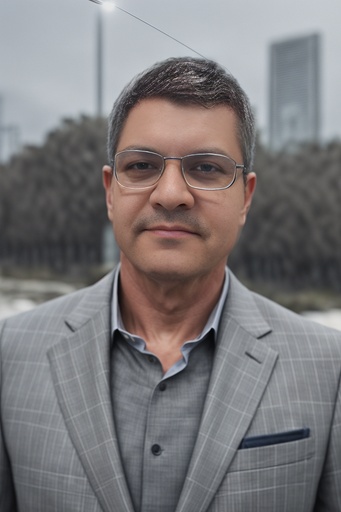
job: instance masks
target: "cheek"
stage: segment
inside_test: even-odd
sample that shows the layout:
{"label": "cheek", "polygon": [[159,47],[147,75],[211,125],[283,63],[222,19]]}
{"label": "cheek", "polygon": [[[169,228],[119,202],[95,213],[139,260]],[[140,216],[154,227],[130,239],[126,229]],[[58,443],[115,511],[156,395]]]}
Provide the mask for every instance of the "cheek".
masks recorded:
{"label": "cheek", "polygon": [[215,207],[215,214],[216,218],[221,220],[221,222],[227,226],[231,226],[231,228],[237,224],[239,224],[243,215],[244,205],[244,197],[243,193],[237,194],[239,195],[231,194],[228,196]]}
{"label": "cheek", "polygon": [[237,200],[232,200],[219,207],[216,212],[216,227],[215,232],[218,239],[222,246],[229,245],[235,242],[239,235],[239,233],[244,224],[245,218],[243,211],[243,201]]}
{"label": "cheek", "polygon": [[239,194],[230,198],[232,199],[229,202],[229,213],[226,213],[230,216],[231,220],[235,226],[240,228],[244,225],[245,221],[245,190],[242,186]]}
{"label": "cheek", "polygon": [[123,236],[128,236],[131,230],[132,225],[141,213],[144,203],[142,195],[138,195],[134,193],[118,190],[117,189],[113,191],[112,201],[112,221],[114,229],[114,232]]}

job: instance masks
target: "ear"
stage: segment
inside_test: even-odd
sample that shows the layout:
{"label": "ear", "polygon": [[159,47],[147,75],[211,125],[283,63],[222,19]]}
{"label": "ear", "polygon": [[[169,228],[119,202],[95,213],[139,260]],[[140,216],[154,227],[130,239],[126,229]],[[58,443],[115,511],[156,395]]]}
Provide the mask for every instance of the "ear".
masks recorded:
{"label": "ear", "polygon": [[257,180],[255,172],[251,172],[246,175],[246,182],[244,190],[244,205],[241,212],[241,224],[243,225],[245,224],[248,212],[251,206],[252,201],[256,186],[256,182]]}
{"label": "ear", "polygon": [[106,203],[107,207],[107,211],[109,219],[112,220],[113,202],[112,194],[113,170],[109,165],[104,165],[102,171],[102,180],[105,191]]}

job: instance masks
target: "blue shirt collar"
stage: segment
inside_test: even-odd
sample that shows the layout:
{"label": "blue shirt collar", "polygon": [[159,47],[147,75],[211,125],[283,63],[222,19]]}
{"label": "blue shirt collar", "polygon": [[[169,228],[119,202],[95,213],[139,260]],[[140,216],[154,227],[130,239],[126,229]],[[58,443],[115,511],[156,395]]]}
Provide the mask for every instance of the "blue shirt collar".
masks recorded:
{"label": "blue shirt collar", "polygon": [[[199,341],[203,339],[212,328],[216,336],[218,329],[222,310],[228,294],[229,282],[229,275],[227,267],[225,269],[225,276],[223,288],[219,299],[212,311],[201,334],[194,340],[190,340],[185,344]],[[121,315],[118,298],[118,286],[120,270],[120,263],[115,270],[113,285],[112,308],[111,314],[112,332],[118,329],[126,337],[135,337],[135,335],[126,331],[124,327]]]}

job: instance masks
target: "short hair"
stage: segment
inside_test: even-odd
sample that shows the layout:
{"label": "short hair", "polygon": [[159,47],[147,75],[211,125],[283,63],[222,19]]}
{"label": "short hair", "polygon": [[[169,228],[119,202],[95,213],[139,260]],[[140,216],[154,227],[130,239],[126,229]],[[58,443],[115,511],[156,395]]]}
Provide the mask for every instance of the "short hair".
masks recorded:
{"label": "short hair", "polygon": [[254,117],[248,97],[235,78],[217,63],[211,60],[185,57],[171,58],[157,63],[137,76],[124,88],[114,104],[109,118],[108,141],[107,145],[109,162],[113,165],[114,157],[125,122],[132,108],[142,100],[152,98],[162,98],[178,104],[198,105],[207,108],[223,105],[227,106],[234,111],[238,119],[239,129],[237,134],[243,158],[243,163],[248,171],[252,170],[255,139],[255,126]]}

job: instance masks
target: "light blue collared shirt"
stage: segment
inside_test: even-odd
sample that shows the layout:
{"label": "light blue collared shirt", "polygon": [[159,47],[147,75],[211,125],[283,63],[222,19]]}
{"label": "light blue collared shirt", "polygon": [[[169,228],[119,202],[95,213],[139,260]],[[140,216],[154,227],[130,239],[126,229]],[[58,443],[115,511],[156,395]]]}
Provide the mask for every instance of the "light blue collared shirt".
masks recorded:
{"label": "light blue collared shirt", "polygon": [[[187,366],[190,352],[202,341],[211,330],[213,330],[215,339],[217,333],[223,306],[227,297],[229,284],[229,274],[226,266],[225,271],[225,276],[223,288],[219,299],[212,311],[203,330],[195,339],[186,341],[181,348],[182,358],[175,363],[164,375],[162,380],[170,377],[180,372]],[[120,270],[120,264],[115,271],[113,286],[112,312],[111,317],[113,334],[117,329],[126,341],[133,347],[141,353],[147,355],[156,356],[146,349],[146,342],[140,337],[127,331],[124,327],[118,300],[118,286]]]}

